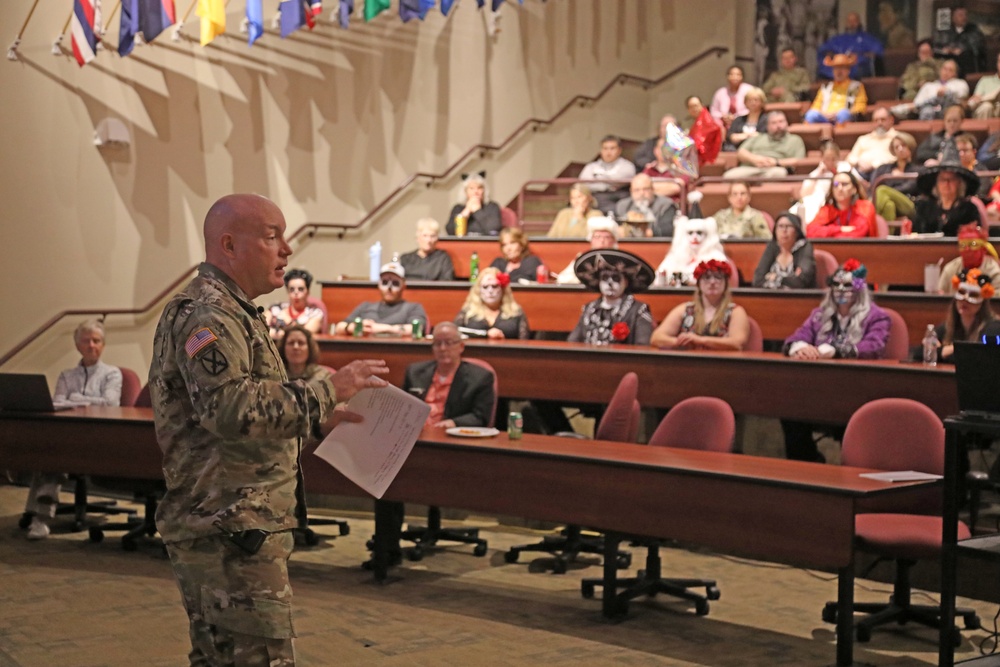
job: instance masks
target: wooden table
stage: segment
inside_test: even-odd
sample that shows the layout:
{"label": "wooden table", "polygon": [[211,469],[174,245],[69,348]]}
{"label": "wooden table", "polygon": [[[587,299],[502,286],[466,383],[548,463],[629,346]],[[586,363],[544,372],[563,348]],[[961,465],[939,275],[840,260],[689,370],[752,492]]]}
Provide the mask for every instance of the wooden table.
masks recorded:
{"label": "wooden table", "polygon": [[[756,457],[595,441],[580,441],[528,434],[514,443],[502,436],[487,440],[451,438],[439,430],[426,429],[384,499],[463,508],[684,541],[728,552],[809,567],[837,570],[839,594],[837,665],[851,665],[853,651],[854,517],[869,501],[918,492],[922,484],[894,484],[859,478],[860,469]],[[149,409],[88,408],[62,414],[0,414],[0,468],[60,469],[107,475],[148,477],[159,457]],[[352,495],[365,495],[319,458],[305,455],[302,468],[310,491]],[[615,611],[605,599],[604,613]]]}
{"label": "wooden table", "polygon": [[[736,288],[733,293],[733,300],[744,308],[758,322],[766,339],[783,340],[796,330],[821,301],[825,290],[770,290],[750,288]],[[526,312],[531,330],[569,333],[576,324],[583,306],[598,295],[579,286],[541,285],[514,285],[514,297]],[[890,292],[875,292],[874,299],[880,306],[898,311],[908,324],[910,345],[919,345],[928,324],[937,324],[945,319],[952,297],[911,292]],[[431,323],[454,319],[468,295],[469,282],[423,282],[407,283],[404,299],[423,304]],[[360,302],[381,299],[375,282],[346,280],[322,283],[322,298],[328,310],[330,324],[344,320]],[[655,288],[636,297],[649,304],[656,322],[662,321],[673,307],[691,299],[694,288]]]}
{"label": "wooden table", "polygon": [[[868,281],[875,284],[923,286],[923,265],[930,263],[936,264],[943,257],[946,262],[959,255],[955,238],[924,239],[816,239],[812,241],[814,248],[829,252],[842,263],[853,256],[869,268]],[[498,239],[489,237],[445,237],[439,241],[437,247],[449,253],[455,266],[456,276],[465,277],[469,276],[469,261],[473,251],[479,255],[480,267],[488,266],[496,257],[501,256]],[[538,255],[552,272],[560,272],[580,253],[590,248],[585,240],[550,239],[544,238],[531,238],[530,247],[533,253]],[[750,282],[767,242],[759,240],[740,240],[725,241],[724,248],[727,254],[736,264],[745,282]],[[670,241],[661,240],[625,239],[619,242],[620,247],[643,258],[655,268],[660,264],[670,248]]]}
{"label": "wooden table", "polygon": [[[510,398],[559,400],[569,403],[606,403],[621,377],[630,370],[639,374],[639,402],[645,407],[668,407],[694,395],[713,395],[727,401],[737,413],[828,423],[844,424],[865,402],[884,397],[906,397],[922,402],[943,417],[958,410],[954,371],[948,366],[929,368],[916,364],[887,361],[825,360],[811,361],[793,360],[774,353],[743,353],[663,351],[631,346],[595,346],[557,341],[498,341],[468,340],[465,355],[488,361],[498,373],[500,394]],[[395,338],[320,337],[321,362],[336,368],[358,358],[384,358],[390,366],[389,380],[400,386],[407,364],[432,358],[429,342]]]}

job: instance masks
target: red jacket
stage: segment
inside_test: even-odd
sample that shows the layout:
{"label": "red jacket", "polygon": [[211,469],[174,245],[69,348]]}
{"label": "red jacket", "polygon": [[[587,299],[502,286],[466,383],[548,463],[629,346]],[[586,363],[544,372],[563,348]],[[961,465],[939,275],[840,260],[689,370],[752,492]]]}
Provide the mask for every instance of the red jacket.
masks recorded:
{"label": "red jacket", "polygon": [[[820,209],[816,216],[806,229],[806,236],[810,238],[862,238],[876,235],[877,231],[875,207],[870,200],[858,199],[847,210],[841,211],[834,205],[827,204]],[[851,225],[855,228],[849,231],[843,231],[842,227]]]}
{"label": "red jacket", "polygon": [[722,144],[722,131],[720,125],[704,107],[688,133],[690,138],[694,141],[697,148],[699,159],[699,167],[715,162]]}

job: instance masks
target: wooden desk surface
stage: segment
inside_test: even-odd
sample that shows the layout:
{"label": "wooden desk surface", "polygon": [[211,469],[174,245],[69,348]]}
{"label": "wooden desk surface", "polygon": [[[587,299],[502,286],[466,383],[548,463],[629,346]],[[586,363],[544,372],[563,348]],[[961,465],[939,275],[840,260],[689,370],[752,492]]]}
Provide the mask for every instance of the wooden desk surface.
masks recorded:
{"label": "wooden desk surface", "polygon": [[[946,262],[958,255],[956,238],[928,239],[891,239],[817,239],[812,241],[815,248],[829,252],[842,263],[853,256],[869,268],[869,281],[876,284],[923,286],[923,265],[930,263],[936,264],[943,257]],[[497,257],[501,256],[498,239],[489,237],[443,237],[437,247],[449,253],[455,266],[456,276],[465,277],[469,276],[469,261],[473,251],[478,254],[481,267],[487,266]],[[580,253],[588,249],[589,245],[585,240],[549,239],[543,237],[530,239],[531,251],[538,255],[550,270],[559,273]],[[725,252],[736,264],[745,282],[750,282],[767,242],[756,240],[732,240],[724,243]],[[671,245],[669,241],[659,240],[625,239],[620,242],[620,247],[641,256],[655,268],[662,262]]]}
{"label": "wooden desk surface", "polygon": [[[504,397],[605,404],[624,373],[635,370],[639,377],[639,401],[645,407],[669,407],[690,396],[711,395],[727,401],[736,413],[844,424],[861,405],[882,397],[905,397],[924,403],[942,417],[958,411],[954,372],[950,367],[925,368],[921,365],[888,361],[823,360],[811,361],[793,360],[774,353],[741,353],[664,351],[630,346],[595,346],[557,341],[489,341],[469,339],[464,355],[488,361],[498,373],[500,393]],[[400,385],[407,364],[432,358],[429,342],[405,339],[336,337],[320,337],[321,362],[336,368],[358,358],[384,358],[390,366],[389,382]]]}
{"label": "wooden desk surface", "polygon": [[[765,339],[783,340],[794,332],[821,301],[825,292],[821,290],[771,290],[737,287],[732,298],[760,324]],[[514,285],[515,300],[524,308],[532,331],[570,332],[576,324],[583,306],[598,296],[580,286],[541,285]],[[878,305],[898,311],[908,324],[910,345],[919,345],[928,324],[937,324],[944,320],[952,297],[911,292],[878,292],[873,295]],[[423,304],[432,323],[454,319],[468,295],[469,282],[422,282],[408,283],[404,299]],[[360,302],[381,299],[374,282],[346,281],[322,282],[322,298],[328,310],[330,323],[343,321]],[[672,308],[692,298],[693,288],[655,288],[637,297],[648,304],[657,323],[663,320]]]}

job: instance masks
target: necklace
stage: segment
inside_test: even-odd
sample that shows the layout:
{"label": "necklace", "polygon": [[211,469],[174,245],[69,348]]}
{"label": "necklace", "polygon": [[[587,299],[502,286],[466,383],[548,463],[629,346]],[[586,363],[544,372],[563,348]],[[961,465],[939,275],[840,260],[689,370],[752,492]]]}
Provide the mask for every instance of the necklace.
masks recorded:
{"label": "necklace", "polygon": [[288,308],[290,318],[293,322],[298,320],[298,319],[305,311],[307,306],[300,310],[298,312],[290,301]]}

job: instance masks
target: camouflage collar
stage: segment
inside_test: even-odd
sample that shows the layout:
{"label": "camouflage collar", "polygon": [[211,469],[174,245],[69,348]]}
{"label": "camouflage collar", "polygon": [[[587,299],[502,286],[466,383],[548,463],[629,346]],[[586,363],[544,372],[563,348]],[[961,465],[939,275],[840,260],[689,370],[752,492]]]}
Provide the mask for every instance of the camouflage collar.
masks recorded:
{"label": "camouflage collar", "polygon": [[198,268],[199,275],[222,283],[225,288],[230,291],[243,308],[250,314],[254,316],[259,316],[259,311],[257,307],[241,288],[225,273],[219,268],[207,262],[202,262]]}

